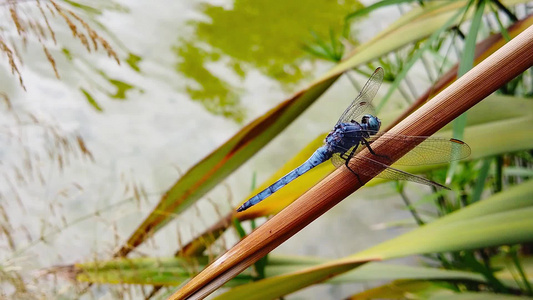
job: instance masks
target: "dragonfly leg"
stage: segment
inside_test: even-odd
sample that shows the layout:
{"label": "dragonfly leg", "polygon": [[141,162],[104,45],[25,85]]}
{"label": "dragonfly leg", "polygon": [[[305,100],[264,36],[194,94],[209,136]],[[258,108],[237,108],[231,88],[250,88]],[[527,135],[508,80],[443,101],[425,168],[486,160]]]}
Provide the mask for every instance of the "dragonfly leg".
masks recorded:
{"label": "dragonfly leg", "polygon": [[349,165],[349,160],[347,160],[345,164],[349,171],[351,171],[357,178],[360,184],[363,185],[362,181],[361,181],[360,177]]}
{"label": "dragonfly leg", "polygon": [[363,184],[359,176],[349,165],[350,160],[353,156],[354,155],[356,150],[358,147],[358,145],[354,146],[356,147],[353,147],[349,154],[345,153],[340,154],[341,158],[345,159],[345,165],[357,178],[360,184],[363,185]]}
{"label": "dragonfly leg", "polygon": [[390,162],[392,162],[392,160],[386,155],[381,155],[376,153],[371,147],[369,143],[366,139],[362,138],[361,141],[368,149],[370,153],[376,156],[384,158]]}

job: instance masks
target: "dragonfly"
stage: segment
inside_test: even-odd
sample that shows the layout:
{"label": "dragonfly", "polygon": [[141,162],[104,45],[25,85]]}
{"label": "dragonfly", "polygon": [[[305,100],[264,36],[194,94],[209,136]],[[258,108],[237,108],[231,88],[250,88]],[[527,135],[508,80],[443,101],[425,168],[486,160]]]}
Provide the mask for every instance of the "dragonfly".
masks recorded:
{"label": "dragonfly", "polygon": [[[431,137],[399,135],[379,132],[381,122],[379,118],[375,116],[375,112],[372,102],[383,80],[384,72],[380,66],[375,71],[357,96],[343,113],[331,131],[325,139],[325,144],[316,150],[308,160],[268,187],[251,198],[239,207],[236,211],[241,212],[262,201],[289,183],[318,165],[329,160],[337,167],[345,166],[361,181],[359,174],[394,180],[406,180],[440,188],[449,189],[445,186],[420,176],[396,169],[382,162],[391,160],[386,156],[375,152],[372,147],[372,143],[378,139],[387,142],[387,147],[392,147],[392,154],[408,145],[419,144],[394,163],[398,165],[422,165],[447,163],[454,160],[464,159],[469,156],[471,151],[469,146],[461,140]],[[354,170],[349,163],[355,161],[364,161],[365,168]],[[375,159],[355,155],[366,147]],[[379,174],[375,175],[379,170],[383,170]]]}

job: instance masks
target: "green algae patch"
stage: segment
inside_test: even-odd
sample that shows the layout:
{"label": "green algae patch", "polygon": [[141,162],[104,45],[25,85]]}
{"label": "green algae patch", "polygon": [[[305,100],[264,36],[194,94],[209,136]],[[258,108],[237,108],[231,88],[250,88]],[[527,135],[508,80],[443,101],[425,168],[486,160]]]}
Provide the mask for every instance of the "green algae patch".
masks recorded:
{"label": "green algae patch", "polygon": [[200,102],[211,112],[233,119],[238,122],[243,119],[243,108],[239,100],[240,92],[236,87],[236,83],[228,81],[213,72],[213,63],[221,64],[233,72],[236,78],[242,80],[251,71],[257,71],[289,87],[310,76],[314,68],[315,57],[311,57],[304,49],[306,44],[313,42],[317,38],[330,39],[332,33],[339,33],[343,31],[345,15],[362,7],[358,1],[348,1],[342,2],[319,0],[306,1],[305,4],[297,1],[262,1],[236,0],[231,8],[203,4],[199,9],[207,18],[197,21],[192,21],[188,24],[193,27],[194,34],[190,39],[180,39],[174,50],[179,59],[175,69],[193,81],[186,84],[186,90],[193,99]]}

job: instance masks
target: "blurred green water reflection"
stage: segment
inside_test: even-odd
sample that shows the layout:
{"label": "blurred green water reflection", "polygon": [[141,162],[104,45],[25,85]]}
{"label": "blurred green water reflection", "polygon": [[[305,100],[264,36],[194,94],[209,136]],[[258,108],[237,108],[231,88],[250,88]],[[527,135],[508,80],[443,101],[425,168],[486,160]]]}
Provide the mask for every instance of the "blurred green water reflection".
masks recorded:
{"label": "blurred green water reflection", "polygon": [[242,80],[250,70],[256,70],[288,87],[310,76],[314,68],[314,58],[303,50],[303,45],[313,40],[311,32],[315,32],[321,38],[328,40],[331,32],[340,33],[344,25],[344,16],[363,6],[357,1],[338,1],[316,0],[303,1],[236,0],[231,8],[202,4],[198,10],[209,19],[189,22],[195,32],[192,38],[179,40],[174,50],[179,59],[175,70],[194,81],[187,83],[186,88],[192,99],[201,102],[210,112],[241,122],[244,118],[245,111],[239,98],[241,91],[238,87],[213,73],[208,66],[211,62],[221,63]]}

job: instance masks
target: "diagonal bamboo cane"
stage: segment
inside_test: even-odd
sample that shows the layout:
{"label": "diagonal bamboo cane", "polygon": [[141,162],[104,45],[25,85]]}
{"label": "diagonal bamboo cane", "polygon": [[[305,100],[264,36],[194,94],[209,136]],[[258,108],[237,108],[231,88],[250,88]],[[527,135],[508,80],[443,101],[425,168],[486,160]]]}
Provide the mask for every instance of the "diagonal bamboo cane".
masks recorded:
{"label": "diagonal bamboo cane", "polygon": [[[345,168],[339,168],[278,214],[261,226],[215,261],[170,297],[169,299],[202,299],[271,251],[335,205],[361,187],[355,176]],[[533,26],[527,29],[455,82],[388,132],[407,135],[429,136],[482,100],[503,85],[533,65]],[[416,146],[415,144],[407,145],[400,153],[391,153],[388,143],[378,140],[372,144],[375,151],[389,156],[394,161]],[[364,163],[353,163],[355,169],[366,168]],[[366,183],[371,177],[360,175],[361,182]],[[359,155],[373,158],[368,151],[362,151]]]}

